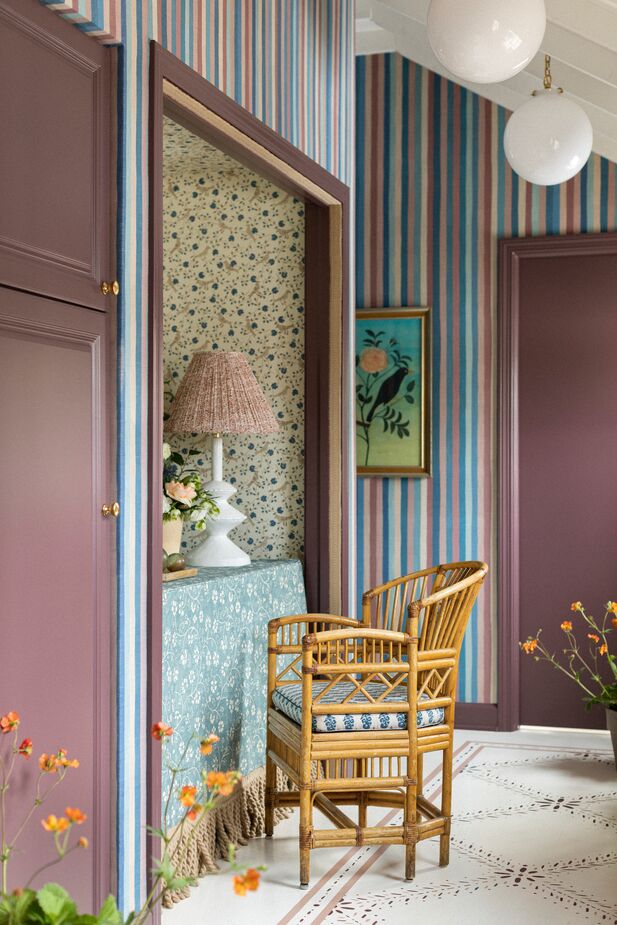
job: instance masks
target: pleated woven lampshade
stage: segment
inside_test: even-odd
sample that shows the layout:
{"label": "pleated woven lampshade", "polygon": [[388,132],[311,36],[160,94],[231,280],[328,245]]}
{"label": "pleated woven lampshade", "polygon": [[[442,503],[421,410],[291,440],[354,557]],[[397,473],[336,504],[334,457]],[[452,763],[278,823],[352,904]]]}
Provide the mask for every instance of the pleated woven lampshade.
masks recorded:
{"label": "pleated woven lampshade", "polygon": [[241,352],[205,351],[194,354],[173,402],[170,416],[164,427],[169,433],[238,434],[269,434],[279,431],[279,426],[261,388],[254,375],[245,356]]}

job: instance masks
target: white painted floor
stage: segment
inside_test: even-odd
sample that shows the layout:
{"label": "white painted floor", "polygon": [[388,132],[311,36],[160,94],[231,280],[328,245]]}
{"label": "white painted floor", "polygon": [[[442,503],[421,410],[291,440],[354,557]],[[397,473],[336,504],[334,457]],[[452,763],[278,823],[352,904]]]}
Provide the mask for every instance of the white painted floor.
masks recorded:
{"label": "white painted floor", "polygon": [[[192,925],[216,923],[227,925],[405,925],[421,919],[434,925],[453,922],[457,925],[508,925],[566,923],[617,923],[617,778],[608,733],[523,730],[510,734],[461,732],[456,735],[453,829],[450,866],[438,868],[438,838],[419,844],[416,880],[407,884],[403,879],[403,848],[322,849],[312,852],[311,888],[305,892],[298,889],[297,814],[277,826],[273,839],[254,839],[239,855],[243,863],[269,866],[258,893],[235,897],[228,873],[207,876],[186,900],[163,914],[163,925]],[[436,775],[426,789],[428,796],[440,786]],[[374,820],[384,818],[385,810],[374,809]],[[426,777],[437,763],[426,761]]]}

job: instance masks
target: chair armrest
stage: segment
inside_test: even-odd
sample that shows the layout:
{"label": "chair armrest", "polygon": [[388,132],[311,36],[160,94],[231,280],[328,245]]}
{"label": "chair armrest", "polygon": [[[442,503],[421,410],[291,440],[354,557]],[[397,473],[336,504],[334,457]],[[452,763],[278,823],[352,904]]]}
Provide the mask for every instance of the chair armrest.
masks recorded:
{"label": "chair armrest", "polygon": [[390,643],[399,643],[405,645],[412,643],[413,639],[409,634],[382,629],[366,627],[364,624],[354,621],[354,628],[348,628],[337,630],[320,631],[306,635],[303,639],[303,647],[311,648],[320,643],[359,639],[382,641]]}
{"label": "chair armrest", "polygon": [[346,626],[356,626],[361,625],[358,621],[351,618],[327,614],[300,614],[298,615],[276,618],[271,619],[268,624],[269,630],[276,630],[280,627],[301,623],[315,622]]}

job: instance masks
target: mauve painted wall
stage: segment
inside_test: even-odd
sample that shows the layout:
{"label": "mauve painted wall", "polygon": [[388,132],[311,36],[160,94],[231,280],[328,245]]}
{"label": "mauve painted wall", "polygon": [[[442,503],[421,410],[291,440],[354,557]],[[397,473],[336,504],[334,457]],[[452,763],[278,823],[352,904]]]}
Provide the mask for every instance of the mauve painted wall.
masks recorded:
{"label": "mauve painted wall", "polygon": [[118,711],[117,715],[118,853],[118,893],[123,908],[131,909],[142,896],[146,866],[145,845],[146,588],[146,480],[142,475],[147,443],[147,149],[149,39],[155,39],[348,184],[352,168],[353,74],[353,0],[100,0],[66,0],[53,6],[101,41],[124,44],[120,56],[119,274],[118,433],[118,479],[122,516],[118,534]]}
{"label": "mauve painted wall", "polygon": [[[559,188],[541,188],[522,181],[508,168],[501,145],[507,110],[395,54],[357,58],[356,223],[356,287],[358,308],[427,304],[432,306],[433,358],[433,475],[431,479],[362,479],[358,480],[357,586],[359,590],[433,562],[476,556],[496,565],[496,466],[497,240],[503,237],[615,230],[617,226],[616,165],[594,155],[580,176]],[[493,570],[479,599],[462,650],[459,697],[464,701],[495,702],[497,682],[495,584]]]}

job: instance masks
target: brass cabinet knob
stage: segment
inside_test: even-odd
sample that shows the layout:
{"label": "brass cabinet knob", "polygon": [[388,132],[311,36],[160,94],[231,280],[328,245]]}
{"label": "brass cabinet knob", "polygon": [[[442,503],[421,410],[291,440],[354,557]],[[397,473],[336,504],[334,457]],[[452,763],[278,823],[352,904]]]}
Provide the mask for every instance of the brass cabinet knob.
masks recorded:
{"label": "brass cabinet knob", "polygon": [[119,516],[120,510],[120,504],[116,501],[111,504],[103,504],[101,511],[103,517],[110,517],[112,516],[116,518]]}
{"label": "brass cabinet knob", "polygon": [[120,289],[119,282],[116,280],[110,282],[108,281],[103,281],[100,286],[101,291],[103,295],[108,295],[112,294],[116,297],[119,293]]}

